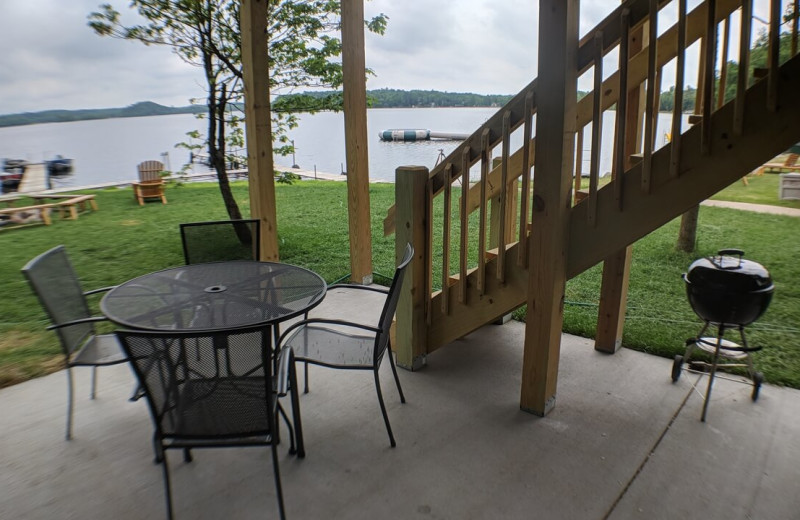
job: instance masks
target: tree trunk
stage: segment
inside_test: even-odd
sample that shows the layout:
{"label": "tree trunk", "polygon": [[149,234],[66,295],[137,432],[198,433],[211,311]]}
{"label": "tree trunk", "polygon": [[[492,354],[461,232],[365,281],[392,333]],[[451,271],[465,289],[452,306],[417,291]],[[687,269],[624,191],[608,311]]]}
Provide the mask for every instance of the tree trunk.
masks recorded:
{"label": "tree trunk", "polygon": [[[226,169],[225,153],[226,149],[225,136],[225,109],[227,100],[225,84],[221,88],[218,99],[216,95],[215,83],[209,81],[210,89],[208,101],[209,105],[208,148],[210,166],[216,171],[220,192],[227,212],[231,220],[242,220],[242,214],[232,193]],[[253,240],[248,226],[235,226],[235,230],[239,239],[242,244],[251,244]]]}
{"label": "tree trunk", "polygon": [[698,204],[682,215],[679,235],[676,246],[678,250],[686,252],[694,252],[696,245],[696,234],[700,207]]}

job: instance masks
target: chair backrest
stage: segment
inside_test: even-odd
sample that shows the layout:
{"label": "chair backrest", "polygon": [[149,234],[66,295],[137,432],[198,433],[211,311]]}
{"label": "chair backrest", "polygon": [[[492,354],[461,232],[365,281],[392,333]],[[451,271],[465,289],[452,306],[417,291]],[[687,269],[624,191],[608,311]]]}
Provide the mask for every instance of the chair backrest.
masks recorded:
{"label": "chair backrest", "polygon": [[141,163],[137,166],[138,173],[140,181],[158,181],[162,180],[161,172],[164,171],[164,165],[162,162],[154,160],[149,160]]}
{"label": "chair backrest", "polygon": [[267,435],[274,430],[274,414],[276,399],[272,389],[272,369],[269,328],[261,326],[233,330],[190,333],[118,330],[116,334],[145,392],[155,428],[160,437],[218,439]]}
{"label": "chair backrest", "polygon": [[385,352],[389,339],[389,332],[395,314],[406,269],[414,254],[414,249],[410,243],[406,245],[404,255],[396,270],[380,317],[378,326],[381,330],[376,339],[374,358],[376,362],[380,360]]}
{"label": "chair backrest", "polygon": [[[41,303],[52,323],[56,325],[91,316],[85,296],[68,257],[64,246],[60,245],[34,258],[22,268],[22,272]],[[69,355],[81,346],[87,338],[96,332],[91,322],[55,329],[58,335],[65,353]]]}
{"label": "chair backrest", "polygon": [[230,260],[260,260],[260,221],[256,219],[200,222],[180,224],[180,229],[186,265],[200,263]]}
{"label": "chair backrest", "polygon": [[785,163],[785,166],[790,167],[791,167],[795,166],[800,156],[799,154],[791,153],[787,156]]}

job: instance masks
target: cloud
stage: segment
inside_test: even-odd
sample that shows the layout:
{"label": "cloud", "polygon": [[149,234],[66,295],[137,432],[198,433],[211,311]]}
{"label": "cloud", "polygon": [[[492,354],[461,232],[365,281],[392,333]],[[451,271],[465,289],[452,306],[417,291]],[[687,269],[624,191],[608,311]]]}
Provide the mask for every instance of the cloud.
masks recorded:
{"label": "cloud", "polygon": [[[3,0],[0,30],[3,46],[0,52],[0,113],[46,110],[126,106],[138,101],[148,100],[167,105],[185,105],[191,97],[204,97],[203,80],[200,70],[184,63],[168,49],[96,36],[87,25],[87,16],[105,0]],[[366,35],[366,61],[378,76],[369,79],[368,88],[430,89],[488,94],[514,94],[533,79],[537,68],[538,2],[534,0],[371,0],[364,3],[367,18],[383,11],[389,18],[386,35]],[[596,0],[582,4],[582,26],[591,27],[618,5],[618,0]],[[127,21],[134,15],[126,0],[110,0]]]}
{"label": "cloud", "polygon": [[[198,70],[184,63],[167,48],[147,47],[139,43],[98,37],[87,24],[88,13],[98,10],[99,0],[71,0],[67,2],[55,0],[4,0],[0,28],[5,51],[0,53],[0,69],[3,78],[0,84],[0,113],[9,113],[55,109],[70,109],[126,106],[139,101],[150,100],[167,105],[186,105],[192,96],[202,96],[201,76]],[[127,8],[125,4],[117,8],[124,12]]]}

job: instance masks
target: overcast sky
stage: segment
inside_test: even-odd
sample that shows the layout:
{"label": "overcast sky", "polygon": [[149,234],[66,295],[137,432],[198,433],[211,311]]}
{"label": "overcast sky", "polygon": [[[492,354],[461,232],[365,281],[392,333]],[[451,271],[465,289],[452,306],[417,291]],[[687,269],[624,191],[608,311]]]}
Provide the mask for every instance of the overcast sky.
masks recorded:
{"label": "overcast sky", "polygon": [[[87,24],[87,15],[105,1],[127,15],[129,0],[0,0],[0,114],[57,109],[122,107],[141,101],[151,101],[170,106],[187,105],[190,98],[203,96],[203,81],[199,70],[185,64],[168,49],[96,36]],[[368,88],[428,89],[489,94],[515,94],[536,75],[538,0],[372,0],[365,3],[367,16],[382,12],[390,18],[385,36],[366,36],[366,64],[378,74],[368,82]],[[592,27],[619,4],[619,0],[586,0],[581,7],[582,33]]]}

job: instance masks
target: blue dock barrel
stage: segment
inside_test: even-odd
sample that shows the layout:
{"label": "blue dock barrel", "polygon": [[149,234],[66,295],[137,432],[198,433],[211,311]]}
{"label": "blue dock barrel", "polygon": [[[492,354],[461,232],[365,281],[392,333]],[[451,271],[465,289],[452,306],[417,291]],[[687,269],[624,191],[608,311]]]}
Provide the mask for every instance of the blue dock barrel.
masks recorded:
{"label": "blue dock barrel", "polygon": [[379,133],[379,139],[386,141],[407,141],[430,140],[430,130],[422,129],[388,129],[390,130],[385,130]]}

